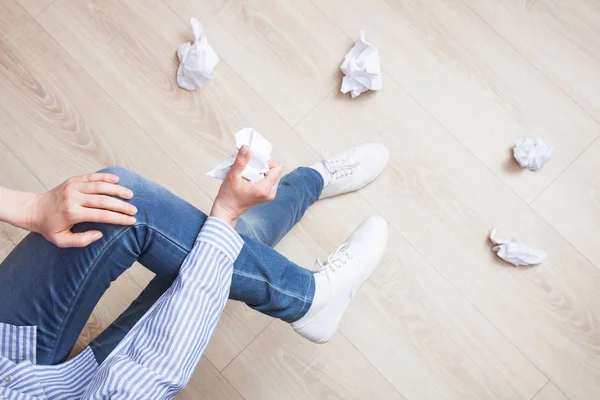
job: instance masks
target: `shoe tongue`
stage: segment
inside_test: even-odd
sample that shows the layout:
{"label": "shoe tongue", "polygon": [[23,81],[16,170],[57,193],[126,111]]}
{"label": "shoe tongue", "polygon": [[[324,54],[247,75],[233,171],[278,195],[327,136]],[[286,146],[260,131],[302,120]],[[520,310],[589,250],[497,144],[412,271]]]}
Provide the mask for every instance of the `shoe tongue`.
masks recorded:
{"label": "shoe tongue", "polygon": [[320,270],[321,268],[321,264],[320,266],[319,261],[318,259],[314,262],[313,266],[312,271],[315,272]]}
{"label": "shoe tongue", "polygon": [[328,264],[324,261],[325,262],[321,262],[318,258],[314,264],[312,270],[313,274],[317,274],[319,273],[326,274],[329,268],[329,264]]}
{"label": "shoe tongue", "polygon": [[323,163],[325,167],[325,168],[330,175],[336,172],[337,170],[336,166],[331,162],[325,162]]}

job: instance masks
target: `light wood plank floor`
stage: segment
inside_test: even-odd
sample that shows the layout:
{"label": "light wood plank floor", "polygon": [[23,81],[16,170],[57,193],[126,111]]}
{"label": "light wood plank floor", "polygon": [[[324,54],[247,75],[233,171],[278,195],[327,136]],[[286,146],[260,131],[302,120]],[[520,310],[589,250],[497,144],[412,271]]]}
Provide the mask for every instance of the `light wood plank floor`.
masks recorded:
{"label": "light wood plank floor", "polygon": [[[289,170],[365,140],[384,142],[391,151],[390,165],[379,180],[360,192],[317,203],[277,249],[306,268],[337,246],[367,216],[378,213],[390,223],[390,245],[382,264],[352,303],[338,333],[328,345],[315,346],[299,337],[285,324],[259,314],[240,303],[230,302],[206,353],[182,399],[600,399],[600,39],[600,4],[595,0],[367,0],[0,0],[0,185],[41,192],[72,176],[117,163],[146,175],[206,211],[219,186],[204,174],[232,150],[232,134],[243,126],[253,126],[275,143],[274,157],[284,162]],[[205,23],[209,39],[221,57],[215,80],[197,92],[180,91],[175,82],[177,45],[192,38],[188,22],[193,15]],[[383,90],[353,99],[339,94],[339,64],[361,28],[380,49],[384,74]],[[112,285],[95,310],[74,351],[79,351],[122,311],[153,276],[137,263]],[[515,269],[496,260],[485,237],[491,226],[549,252],[548,262],[536,267]],[[556,146],[552,161],[537,173],[520,169],[510,158],[511,143],[525,135],[546,138]],[[26,233],[1,224],[0,258],[4,258]]]}

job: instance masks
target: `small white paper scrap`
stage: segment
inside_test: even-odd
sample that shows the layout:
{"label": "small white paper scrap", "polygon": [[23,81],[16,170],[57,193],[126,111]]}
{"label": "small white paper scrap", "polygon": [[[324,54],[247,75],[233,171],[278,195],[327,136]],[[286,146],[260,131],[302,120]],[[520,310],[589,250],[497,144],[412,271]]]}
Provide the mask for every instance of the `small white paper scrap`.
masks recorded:
{"label": "small white paper scrap", "polygon": [[340,68],[345,75],[342,82],[341,91],[343,94],[350,92],[353,99],[368,90],[379,90],[382,86],[382,79],[379,53],[377,49],[365,40],[366,35],[364,30],[361,30],[359,37],[352,49],[345,55],[345,58]]}
{"label": "small white paper scrap", "polygon": [[219,61],[219,57],[209,44],[204,32],[204,28],[198,19],[192,17],[190,21],[192,26],[195,39],[193,45],[189,42],[183,44],[179,47],[177,52],[180,63],[177,73],[177,82],[180,87],[187,90],[194,90],[199,88],[209,81],[213,79],[213,70]]}
{"label": "small white paper scrap", "polygon": [[509,241],[507,240],[496,238],[496,229],[492,228],[489,233],[489,237],[492,243],[496,245],[492,249],[503,260],[516,266],[531,265],[535,265],[541,263],[546,259],[547,255],[544,251],[523,244],[513,239]]}
{"label": "small white paper scrap", "polygon": [[[235,134],[235,140],[237,151],[244,145],[249,146],[251,153],[251,157],[249,163],[242,173],[242,177],[254,182],[258,181],[263,178],[265,173],[269,171],[269,167],[268,162],[271,158],[272,144],[259,133],[252,128],[247,127],[239,131]],[[234,163],[237,154],[234,154],[220,164],[206,174],[217,179],[224,179]]]}
{"label": "small white paper scrap", "polygon": [[549,143],[539,138],[535,140],[531,138],[527,137],[518,140],[515,144],[513,151],[514,157],[521,166],[532,170],[536,170],[540,168],[549,161],[554,147]]}

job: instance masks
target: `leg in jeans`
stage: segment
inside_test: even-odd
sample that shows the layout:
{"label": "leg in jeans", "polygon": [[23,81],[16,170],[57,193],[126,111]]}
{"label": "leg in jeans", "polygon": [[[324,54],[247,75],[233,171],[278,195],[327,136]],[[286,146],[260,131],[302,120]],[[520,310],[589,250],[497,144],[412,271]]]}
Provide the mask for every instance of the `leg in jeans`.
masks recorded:
{"label": "leg in jeans", "polygon": [[[137,224],[131,227],[91,224],[77,225],[76,230],[100,229],[104,235],[102,239],[85,248],[60,249],[36,234],[29,234],[0,266],[0,322],[16,325],[38,325],[38,364],[54,364],[65,360],[95,305],[112,281],[138,260],[158,276],[124,315],[123,322],[137,322],[136,308],[143,309],[158,298],[176,276],[180,265],[190,250],[206,216],[195,208],[161,187],[121,168],[109,168],[108,172],[115,173],[121,177],[121,183],[134,191],[135,196],[131,201],[138,209]],[[272,316],[288,321],[301,317],[309,307],[314,293],[314,280],[310,272],[294,264],[259,241],[244,235],[245,245],[234,267],[235,274],[230,296],[246,302],[255,308]],[[283,229],[276,229],[271,236],[267,228],[255,228],[251,232],[261,232],[263,239],[275,242],[282,236]],[[318,197],[323,183],[316,183],[313,199]],[[286,226],[295,223],[294,217],[285,216],[283,220]],[[250,222],[245,220],[242,226],[248,229]],[[307,208],[310,201],[296,206]],[[108,352],[99,355],[99,361],[103,360]],[[320,182],[315,176],[305,178]],[[294,182],[292,178],[289,190],[293,190]],[[294,214],[301,217],[303,209]],[[121,325],[125,332],[131,327]],[[96,347],[104,350],[99,341]]]}
{"label": "leg in jeans", "polygon": [[[311,274],[306,270],[299,271],[302,276],[309,276],[311,283],[307,285],[305,279],[297,280],[283,268],[256,268],[256,264],[244,263],[240,262],[249,246],[245,246],[234,266],[231,289],[229,298],[244,302],[253,308],[268,315],[292,322],[304,315],[310,306],[314,290]],[[238,221],[236,229],[244,238],[247,244],[253,238],[271,247],[275,246],[303,216],[305,211],[318,199],[323,187],[323,179],[318,172],[310,168],[299,168],[281,179],[276,198],[272,201],[253,208],[244,214]],[[170,287],[172,280],[156,276],[126,311],[122,314],[90,344],[98,361],[104,360],[134,325],[166,290]],[[280,261],[278,253],[253,254],[262,265],[270,266]],[[290,303],[302,305],[293,308]],[[291,264],[290,268],[296,268],[295,264]]]}
{"label": "leg in jeans", "polygon": [[311,168],[301,167],[283,177],[278,187],[276,198],[271,202],[262,204],[251,209],[242,215],[237,225],[238,232],[254,238],[267,245],[273,247],[282,239],[303,216],[305,211],[318,199],[323,187],[323,179],[319,172]]}

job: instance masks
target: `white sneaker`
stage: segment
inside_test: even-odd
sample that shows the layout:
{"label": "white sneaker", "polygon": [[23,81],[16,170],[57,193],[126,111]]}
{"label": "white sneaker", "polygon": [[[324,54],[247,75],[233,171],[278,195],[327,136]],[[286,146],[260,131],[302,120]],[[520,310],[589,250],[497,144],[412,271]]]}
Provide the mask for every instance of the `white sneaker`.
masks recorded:
{"label": "white sneaker", "polygon": [[352,148],[342,153],[332,157],[330,157],[310,167],[319,171],[324,179],[324,188],[319,198],[322,199],[358,190],[374,180],[383,170],[387,164],[389,159],[389,151],[383,144],[377,143],[367,143]]}
{"label": "white sneaker", "polygon": [[386,249],[388,233],[386,220],[379,216],[374,216],[366,219],[343,244],[322,263],[317,261],[317,269],[314,274],[316,287],[315,294],[312,304],[306,315],[291,324],[295,331],[306,338],[317,343],[326,343],[337,330],[343,315],[350,302],[362,285],[371,275],[378,265]]}

